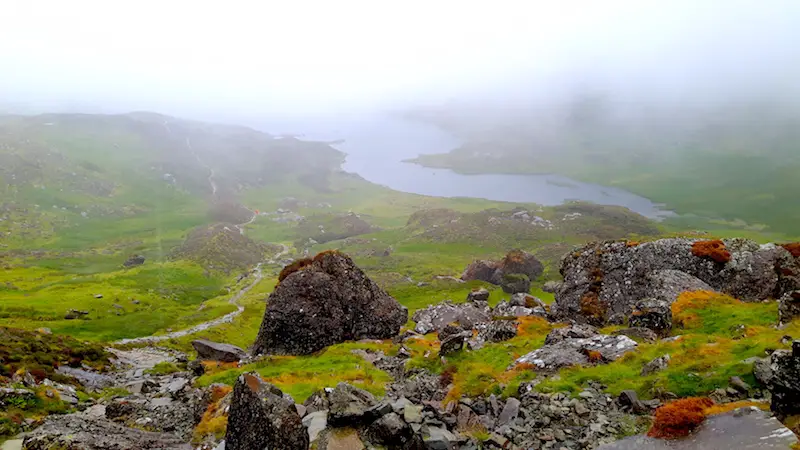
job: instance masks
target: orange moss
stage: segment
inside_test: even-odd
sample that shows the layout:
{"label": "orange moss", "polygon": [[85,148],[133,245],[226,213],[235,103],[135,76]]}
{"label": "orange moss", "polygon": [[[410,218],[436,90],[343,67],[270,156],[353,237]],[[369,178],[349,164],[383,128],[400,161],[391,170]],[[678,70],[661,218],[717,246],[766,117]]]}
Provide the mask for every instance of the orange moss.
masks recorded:
{"label": "orange moss", "polygon": [[668,439],[674,439],[686,436],[703,423],[706,418],[705,410],[715,405],[711,399],[705,398],[692,397],[678,400],[667,404],[658,408],[655,413],[653,425],[648,432],[648,436],[657,438]]}
{"label": "orange moss", "polygon": [[704,309],[712,303],[716,305],[729,304],[738,304],[742,302],[727,295],[713,291],[688,291],[680,294],[677,300],[671,306],[673,317],[673,322],[678,326],[689,329],[698,327],[700,324],[698,315],[690,311],[695,310]]}
{"label": "orange moss", "polygon": [[770,407],[769,403],[749,400],[744,400],[724,404],[716,405],[707,408],[703,411],[706,416],[711,416],[726,413],[740,408],[749,407],[756,407],[762,410],[767,411]]}
{"label": "orange moss", "polygon": [[595,319],[596,322],[601,322],[604,320],[607,309],[607,305],[600,301],[598,294],[594,292],[588,292],[581,297],[580,306],[580,314],[589,318]]}
{"label": "orange moss", "polygon": [[232,391],[232,387],[227,385],[214,385],[211,390],[211,402],[216,402],[222,399]]}
{"label": "orange moss", "polygon": [[528,337],[543,336],[552,330],[552,324],[545,319],[537,316],[525,316],[521,317],[515,318],[518,323],[519,321],[517,337]]}
{"label": "orange moss", "polygon": [[727,250],[723,241],[721,240],[711,240],[707,241],[698,241],[693,243],[692,248],[692,252],[694,256],[710,259],[718,263],[727,263],[731,258],[731,254]]}
{"label": "orange moss", "polygon": [[635,247],[641,244],[637,241],[626,241],[626,247],[631,248],[631,247]]}
{"label": "orange moss", "polygon": [[208,361],[202,361],[206,374],[211,375],[232,369],[235,369],[239,367],[239,362],[230,362]]}
{"label": "orange moss", "polygon": [[591,350],[587,350],[586,355],[591,363],[599,363],[603,361],[603,357],[601,353],[599,351]]}
{"label": "orange moss", "polygon": [[340,253],[339,251],[335,249],[330,249],[332,250],[326,250],[319,253],[313,257],[312,261],[315,262],[322,260],[325,256],[330,255],[339,255]]}
{"label": "orange moss", "polygon": [[309,258],[302,258],[294,261],[288,265],[283,268],[279,274],[278,279],[278,283],[282,282],[286,278],[293,273],[297,272],[310,265],[313,263],[313,260]]}
{"label": "orange moss", "polygon": [[783,245],[780,245],[796,258],[800,258],[800,242],[796,242],[794,243],[781,244]]}

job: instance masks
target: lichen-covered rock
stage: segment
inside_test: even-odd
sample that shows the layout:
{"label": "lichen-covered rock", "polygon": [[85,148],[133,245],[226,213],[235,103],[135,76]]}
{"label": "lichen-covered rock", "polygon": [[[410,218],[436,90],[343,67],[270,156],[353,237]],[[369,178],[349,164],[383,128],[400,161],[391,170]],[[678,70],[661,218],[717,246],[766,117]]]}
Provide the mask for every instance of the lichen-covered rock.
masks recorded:
{"label": "lichen-covered rock", "polygon": [[504,292],[512,294],[523,293],[528,293],[530,290],[531,282],[528,276],[524,274],[511,273],[509,274],[503,274],[500,285]]}
{"label": "lichen-covered rock", "polygon": [[476,260],[467,266],[460,278],[465,281],[478,280],[498,285],[502,277],[502,273],[496,262],[485,260]]}
{"label": "lichen-covered rock", "polygon": [[651,330],[659,336],[662,337],[668,336],[671,331],[673,324],[671,306],[669,302],[662,300],[650,298],[637,301],[629,319],[629,326],[636,328],[646,328]]}
{"label": "lichen-covered rock", "polygon": [[781,417],[798,414],[800,413],[800,341],[794,341],[792,350],[777,350],[771,354],[769,360],[771,373],[767,381],[767,387],[772,395],[771,410]]}
{"label": "lichen-covered rock", "polygon": [[240,348],[234,345],[219,343],[203,339],[198,339],[191,342],[192,346],[198,354],[198,359],[202,360],[206,360],[226,362],[237,362],[247,357],[246,352]]}
{"label": "lichen-covered rock", "polygon": [[745,301],[761,300],[774,296],[782,296],[792,283],[794,258],[783,248],[772,244],[762,245],[743,239],[730,239],[723,241],[724,250],[730,254],[728,262],[721,262],[692,250],[697,240],[675,238],[648,242],[633,246],[626,243],[610,241],[590,244],[566,255],[562,261],[561,270],[564,281],[556,293],[556,301],[551,307],[552,317],[563,320],[572,319],[600,325],[629,316],[636,302],[647,297],[672,302],[680,292],[708,288],[723,292]]}
{"label": "lichen-covered rock", "polygon": [[479,288],[481,289],[474,290],[469,293],[467,299],[468,302],[487,302],[490,296],[490,292],[484,288]]}
{"label": "lichen-covered rock", "polygon": [[439,356],[445,356],[462,350],[462,349],[467,338],[473,337],[471,331],[466,331],[460,327],[452,325],[447,325],[439,334],[440,345]]}
{"label": "lichen-covered rock", "polygon": [[277,448],[289,450],[307,450],[310,444],[308,432],[295,408],[294,402],[285,398],[282,391],[276,387],[261,380],[256,372],[240,375],[234,386],[232,401],[229,414],[225,441],[227,450],[245,450],[271,448]]}
{"label": "lichen-covered rock", "polygon": [[328,414],[328,423],[332,426],[336,427],[355,426],[361,424],[369,419],[375,419],[375,416],[370,416],[370,411],[378,404],[373,395],[368,392],[348,384],[340,382],[329,394],[330,408]]}
{"label": "lichen-covered rock", "polygon": [[558,291],[562,283],[558,281],[548,281],[543,284],[542,291],[550,293],[554,293]]}
{"label": "lichen-covered rock", "polygon": [[286,275],[270,296],[269,301],[260,330],[253,348],[253,354],[289,354],[293,355],[310,354],[327,346],[349,340],[370,339],[385,339],[397,335],[401,326],[405,324],[408,317],[407,310],[364,274],[347,255],[336,252],[323,252],[316,256],[311,262],[295,271]]}
{"label": "lichen-covered rock", "polygon": [[657,358],[651,361],[644,366],[641,371],[641,376],[646,376],[664,370],[669,366],[670,357],[668,354]]}
{"label": "lichen-covered rock", "polygon": [[779,319],[780,323],[785,324],[791,322],[800,315],[800,290],[796,291],[788,292],[779,300]]}
{"label": "lichen-covered rock", "polygon": [[521,250],[512,250],[500,261],[477,260],[467,266],[461,277],[463,281],[475,280],[479,280],[491,283],[497,285],[501,285],[503,281],[503,276],[511,274],[519,274],[527,276],[530,280],[534,280],[540,276],[544,271],[544,267],[540,261],[533,255]]}
{"label": "lichen-covered rock", "polygon": [[599,334],[591,327],[581,326],[572,326],[554,330],[548,335],[544,346],[517,359],[512,366],[523,364],[529,364],[543,371],[555,371],[561,368],[576,365],[586,365],[592,363],[603,363],[613,361],[637,347],[637,343],[626,336],[620,335],[614,336]]}
{"label": "lichen-covered rock", "polygon": [[412,316],[412,320],[416,322],[415,331],[421,334],[426,334],[435,331],[439,331],[449,324],[454,323],[460,324],[464,328],[473,328],[481,323],[487,322],[491,320],[490,310],[488,306],[485,302],[476,302],[456,305],[449,302],[444,302],[439,304],[430,306],[424,309],[417,310]]}
{"label": "lichen-covered rock", "polygon": [[611,334],[616,335],[624,335],[629,337],[635,340],[637,339],[646,342],[651,343],[657,341],[659,337],[655,332],[647,328],[635,327],[627,328],[615,331]]}

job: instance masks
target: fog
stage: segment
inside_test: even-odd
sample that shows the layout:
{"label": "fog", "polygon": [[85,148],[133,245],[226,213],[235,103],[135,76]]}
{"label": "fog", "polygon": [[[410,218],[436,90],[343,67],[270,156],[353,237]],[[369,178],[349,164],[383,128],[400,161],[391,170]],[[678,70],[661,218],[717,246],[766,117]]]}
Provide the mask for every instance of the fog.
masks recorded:
{"label": "fog", "polygon": [[0,109],[21,111],[70,110],[117,112],[147,110],[196,117],[324,114],[381,109],[433,107],[455,101],[485,102],[495,107],[512,108],[585,91],[613,95],[622,105],[653,101],[669,103],[706,102],[760,94],[793,99],[800,95],[800,52],[797,48],[800,2],[792,0],[750,1],[509,1],[505,2],[409,1],[394,3],[367,1],[254,1],[228,2],[164,1],[114,2],[99,0],[33,0],[22,2],[8,0],[4,6],[4,23],[0,30]]}

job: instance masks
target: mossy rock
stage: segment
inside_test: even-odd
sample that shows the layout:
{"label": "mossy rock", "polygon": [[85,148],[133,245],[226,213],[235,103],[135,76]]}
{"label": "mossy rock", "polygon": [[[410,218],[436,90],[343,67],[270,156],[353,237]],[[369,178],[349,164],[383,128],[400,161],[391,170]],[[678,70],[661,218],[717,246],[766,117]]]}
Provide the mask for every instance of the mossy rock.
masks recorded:
{"label": "mossy rock", "polygon": [[504,292],[511,294],[522,293],[529,293],[531,286],[531,282],[529,277],[524,274],[507,274],[502,277],[501,286]]}

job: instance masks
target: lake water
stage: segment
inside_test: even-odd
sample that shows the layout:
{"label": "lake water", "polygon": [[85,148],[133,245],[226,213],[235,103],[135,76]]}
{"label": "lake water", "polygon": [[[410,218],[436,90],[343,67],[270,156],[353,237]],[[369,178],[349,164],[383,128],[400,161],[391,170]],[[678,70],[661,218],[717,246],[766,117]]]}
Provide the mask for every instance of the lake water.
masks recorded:
{"label": "lake water", "polygon": [[442,197],[470,197],[501,201],[534,203],[551,206],[575,199],[599,204],[623,206],[652,219],[672,214],[649,200],[619,188],[580,182],[561,175],[459,174],[447,169],[433,169],[402,161],[422,154],[445,153],[459,146],[458,140],[442,130],[429,124],[397,118],[375,117],[363,118],[305,121],[301,123],[272,123],[258,127],[274,135],[286,134],[309,140],[340,141],[331,145],[348,154],[342,169],[359,175],[368,181],[403,192]]}

